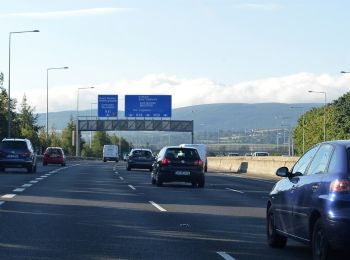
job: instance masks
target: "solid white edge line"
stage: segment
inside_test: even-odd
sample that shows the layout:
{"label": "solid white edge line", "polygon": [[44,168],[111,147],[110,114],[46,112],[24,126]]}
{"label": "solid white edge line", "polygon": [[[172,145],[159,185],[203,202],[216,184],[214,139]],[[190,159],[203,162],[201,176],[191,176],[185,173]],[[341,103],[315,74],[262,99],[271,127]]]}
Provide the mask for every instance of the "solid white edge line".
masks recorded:
{"label": "solid white edge line", "polygon": [[226,190],[227,190],[239,193],[244,194],[244,192],[242,191],[237,190],[229,188],[226,188]]}
{"label": "solid white edge line", "polygon": [[15,197],[17,195],[15,194],[6,194],[0,197],[3,198],[10,199]]}
{"label": "solid white edge line", "polygon": [[235,260],[235,258],[234,258],[225,252],[217,252],[217,254],[218,254],[223,258],[226,260]]}
{"label": "solid white edge line", "polygon": [[135,190],[137,189],[133,186],[132,185],[128,185],[131,189]]}
{"label": "solid white edge line", "polygon": [[166,212],[167,210],[163,208],[154,202],[153,201],[149,201],[149,203],[150,203],[155,207],[162,212]]}

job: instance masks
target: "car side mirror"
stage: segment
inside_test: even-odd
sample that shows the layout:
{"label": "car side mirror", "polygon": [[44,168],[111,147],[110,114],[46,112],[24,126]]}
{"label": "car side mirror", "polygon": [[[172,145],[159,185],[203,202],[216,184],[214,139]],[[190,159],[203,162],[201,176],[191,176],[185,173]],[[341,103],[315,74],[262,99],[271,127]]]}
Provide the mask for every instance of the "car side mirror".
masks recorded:
{"label": "car side mirror", "polygon": [[287,167],[282,167],[278,169],[277,168],[276,174],[277,176],[282,177],[288,177],[290,175],[289,170]]}

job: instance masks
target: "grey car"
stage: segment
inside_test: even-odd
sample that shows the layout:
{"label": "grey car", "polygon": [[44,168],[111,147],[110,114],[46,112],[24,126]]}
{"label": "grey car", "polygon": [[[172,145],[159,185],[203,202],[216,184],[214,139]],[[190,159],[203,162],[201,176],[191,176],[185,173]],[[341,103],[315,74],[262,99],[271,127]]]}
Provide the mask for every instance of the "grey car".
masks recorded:
{"label": "grey car", "polygon": [[126,169],[129,171],[132,169],[147,169],[151,171],[152,171],[152,166],[155,160],[155,159],[150,149],[136,148],[138,149],[132,149],[128,156]]}

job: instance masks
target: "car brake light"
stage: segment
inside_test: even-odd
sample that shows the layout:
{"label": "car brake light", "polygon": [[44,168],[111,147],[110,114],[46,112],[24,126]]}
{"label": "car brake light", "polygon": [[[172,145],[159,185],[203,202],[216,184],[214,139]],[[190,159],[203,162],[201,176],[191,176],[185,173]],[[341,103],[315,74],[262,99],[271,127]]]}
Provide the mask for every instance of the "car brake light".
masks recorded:
{"label": "car brake light", "polygon": [[161,165],[167,165],[171,162],[170,161],[169,159],[165,157],[166,158],[163,158],[160,162]]}
{"label": "car brake light", "polygon": [[31,156],[31,152],[28,150],[23,153],[21,154],[25,157],[30,157]]}
{"label": "car brake light", "polygon": [[201,160],[197,160],[194,162],[196,166],[202,166],[203,165],[203,161]]}
{"label": "car brake light", "polygon": [[350,192],[350,181],[348,180],[343,179],[341,180],[336,180],[331,182],[330,189],[331,192]]}

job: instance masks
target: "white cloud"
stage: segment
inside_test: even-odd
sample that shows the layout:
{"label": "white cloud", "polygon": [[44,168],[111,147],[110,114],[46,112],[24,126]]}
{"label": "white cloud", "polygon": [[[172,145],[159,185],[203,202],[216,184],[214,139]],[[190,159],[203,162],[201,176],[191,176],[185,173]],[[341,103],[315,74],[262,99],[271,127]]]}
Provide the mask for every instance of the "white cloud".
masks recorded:
{"label": "white cloud", "polygon": [[[119,104],[119,110],[124,110],[124,95],[128,94],[151,95],[156,95],[167,94],[172,95],[173,104],[173,108],[202,104],[219,103],[264,103],[269,102],[292,103],[301,103],[305,102],[318,103],[322,103],[324,99],[323,95],[315,93],[308,93],[308,90],[321,91],[326,91],[328,102],[338,98],[349,90],[350,82],[350,75],[338,75],[334,76],[327,74],[298,73],[293,75],[241,82],[236,84],[230,85],[219,84],[211,80],[204,78],[200,78],[186,79],[162,74],[152,75],[148,75],[138,80],[123,80],[111,83],[103,83],[95,85],[95,89],[81,90],[79,98],[79,109],[91,109],[91,103],[97,103],[97,94],[118,94],[120,99]],[[49,111],[75,110],[77,102],[77,88],[82,87],[88,87],[81,85],[73,85],[69,86],[50,86],[49,99]],[[36,112],[46,112],[46,91],[42,89],[34,89],[26,92],[28,100],[31,105],[36,107]],[[14,91],[12,95],[20,101],[22,98],[23,92]],[[95,104],[92,108],[96,108]]]}
{"label": "white cloud", "polygon": [[6,13],[0,14],[0,18],[12,18],[10,17],[19,18],[35,18],[44,19],[53,18],[70,17],[85,16],[106,15],[115,13],[120,12],[130,11],[132,9],[126,8],[92,8],[90,9],[69,10],[63,11],[41,12],[30,12],[10,13]]}

